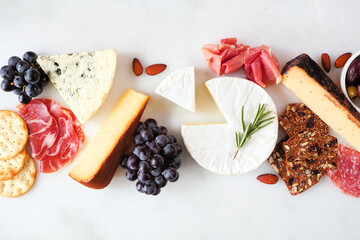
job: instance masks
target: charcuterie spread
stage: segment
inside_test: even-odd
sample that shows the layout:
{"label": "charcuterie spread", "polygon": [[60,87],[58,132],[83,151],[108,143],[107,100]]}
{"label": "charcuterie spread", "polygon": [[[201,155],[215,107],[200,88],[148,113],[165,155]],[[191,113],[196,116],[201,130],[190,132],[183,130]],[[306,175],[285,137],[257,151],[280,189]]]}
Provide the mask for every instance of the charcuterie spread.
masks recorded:
{"label": "charcuterie spread", "polygon": [[[139,58],[128,59],[135,77],[163,76],[152,92],[142,93],[135,89],[128,89],[117,97],[117,103],[101,125],[94,137],[87,138],[83,130],[92,125],[86,125],[102,106],[116,81],[117,50],[102,50],[90,52],[38,56],[35,52],[27,51],[22,58],[13,55],[0,71],[2,91],[16,93],[19,103],[16,107],[17,113],[6,109],[0,111],[0,195],[6,197],[18,197],[28,192],[35,183],[38,168],[43,175],[65,170],[74,181],[92,189],[102,189],[109,186],[120,165],[124,170],[123,175],[127,180],[136,182],[133,187],[141,193],[154,196],[160,194],[165,186],[175,182],[180,178],[183,152],[187,151],[200,166],[216,174],[229,175],[245,174],[256,169],[265,162],[273,167],[273,172],[261,173],[256,179],[261,183],[274,186],[280,178],[292,196],[305,192],[316,184],[320,189],[321,178],[328,176],[341,191],[353,197],[360,197],[360,129],[360,114],[352,100],[360,96],[360,60],[350,53],[343,54],[335,62],[335,67],[345,69],[345,90],[341,90],[326,74],[331,70],[331,61],[327,52],[321,55],[321,67],[306,54],[302,54],[287,62],[281,71],[280,62],[270,47],[266,45],[255,47],[239,42],[237,38],[224,38],[217,44],[206,44],[200,47],[205,60],[203,64],[220,77],[207,79],[204,86],[217,105],[225,120],[221,122],[212,122],[208,120],[182,122],[179,134],[156,120],[156,110],[147,113],[147,120],[141,117],[151,101],[151,97],[157,97],[162,101],[171,101],[174,108],[182,107],[190,117],[196,110],[196,67],[190,63],[186,66],[174,66],[173,71],[167,73],[168,65],[155,62],[145,67]],[[286,103],[284,110],[277,106],[267,91],[268,87],[276,88],[278,84],[283,84],[298,97],[299,101]],[[40,96],[52,84],[64,101],[62,105],[49,97]],[[333,129],[345,139],[333,136]],[[284,132],[286,137],[279,138]]]}

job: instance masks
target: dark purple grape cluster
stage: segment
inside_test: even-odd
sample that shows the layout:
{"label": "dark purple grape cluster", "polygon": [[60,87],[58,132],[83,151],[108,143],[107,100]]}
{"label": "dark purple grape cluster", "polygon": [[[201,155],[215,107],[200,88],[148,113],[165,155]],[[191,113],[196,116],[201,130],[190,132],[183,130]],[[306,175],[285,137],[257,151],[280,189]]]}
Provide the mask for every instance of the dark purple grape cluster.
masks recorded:
{"label": "dark purple grape cluster", "polygon": [[139,192],[149,195],[158,195],[163,187],[169,182],[174,182],[178,180],[179,176],[177,169],[179,169],[181,165],[180,155],[182,151],[182,146],[179,144],[174,136],[169,134],[167,128],[163,126],[158,126],[156,120],[149,118],[144,122],[140,122],[137,127],[133,140],[135,145],[133,149],[132,155],[125,155],[120,161],[120,165],[126,170],[126,177],[129,181],[133,181],[137,180],[136,187]]}
{"label": "dark purple grape cluster", "polygon": [[1,90],[8,92],[12,91],[14,94],[18,95],[19,102],[23,104],[29,104],[33,97],[36,97],[42,93],[43,89],[49,82],[49,78],[46,73],[42,70],[40,66],[37,62],[37,54],[31,51],[29,51],[24,54],[22,59],[16,56],[10,57],[8,61],[8,65],[4,66],[0,69],[0,75],[3,79],[1,83]]}

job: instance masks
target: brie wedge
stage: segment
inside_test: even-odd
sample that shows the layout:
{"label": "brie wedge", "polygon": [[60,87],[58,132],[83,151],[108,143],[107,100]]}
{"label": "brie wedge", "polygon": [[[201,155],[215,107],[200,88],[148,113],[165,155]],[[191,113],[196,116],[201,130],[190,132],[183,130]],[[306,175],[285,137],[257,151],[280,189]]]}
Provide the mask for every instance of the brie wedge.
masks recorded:
{"label": "brie wedge", "polygon": [[[209,80],[205,84],[226,119],[227,123],[183,123],[181,133],[187,149],[193,158],[203,167],[216,173],[227,175],[243,174],[257,168],[266,160],[273,150],[276,144],[278,132],[278,124],[276,107],[273,101],[266,91],[256,84],[248,80],[238,78],[222,77]],[[265,104],[267,110],[271,111],[269,117],[274,116],[272,123],[256,132],[252,135],[250,139],[239,151],[234,159],[237,149],[235,137],[235,132],[239,130],[242,134],[241,113],[242,106],[244,106],[244,113],[245,123],[253,122],[259,104]]]}
{"label": "brie wedge", "polygon": [[176,70],[169,75],[159,84],[155,90],[155,92],[171,101],[188,110],[195,113],[195,68],[192,66]]}
{"label": "brie wedge", "polygon": [[42,68],[48,75],[50,80],[57,89],[70,108],[74,113],[80,122],[83,123],[92,117],[102,105],[106,98],[112,86],[115,74],[117,58],[117,54],[115,50],[106,50],[102,51],[80,53],[66,54],[50,56],[38,56],[38,62]]}

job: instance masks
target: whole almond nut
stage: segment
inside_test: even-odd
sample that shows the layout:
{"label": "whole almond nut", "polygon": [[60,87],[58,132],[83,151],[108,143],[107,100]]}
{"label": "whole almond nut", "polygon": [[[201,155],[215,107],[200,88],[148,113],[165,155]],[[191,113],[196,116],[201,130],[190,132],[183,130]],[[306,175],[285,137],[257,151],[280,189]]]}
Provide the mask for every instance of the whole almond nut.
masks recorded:
{"label": "whole almond nut", "polygon": [[262,174],[257,177],[257,180],[263,183],[268,184],[276,184],[278,180],[278,177],[276,175],[272,174]]}
{"label": "whole almond nut", "polygon": [[147,74],[152,76],[155,75],[156,75],[162,72],[166,69],[167,66],[164,64],[154,64],[149,66],[148,66],[145,70]]}
{"label": "whole almond nut", "polygon": [[134,57],[132,64],[133,71],[136,76],[140,76],[143,72],[143,67],[139,59],[135,58]]}
{"label": "whole almond nut", "polygon": [[336,68],[340,68],[344,66],[348,60],[352,55],[352,53],[345,53],[343,54],[337,58],[335,62],[335,66]]}
{"label": "whole almond nut", "polygon": [[330,57],[327,53],[323,53],[321,56],[321,59],[322,65],[324,69],[327,73],[330,71],[331,67],[331,62]]}

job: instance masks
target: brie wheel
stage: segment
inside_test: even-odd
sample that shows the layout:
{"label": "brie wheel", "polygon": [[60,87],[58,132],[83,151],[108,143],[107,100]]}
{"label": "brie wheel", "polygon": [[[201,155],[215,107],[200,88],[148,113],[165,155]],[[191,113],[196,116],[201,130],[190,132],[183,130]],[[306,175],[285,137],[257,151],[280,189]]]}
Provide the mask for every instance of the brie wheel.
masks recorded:
{"label": "brie wheel", "polygon": [[189,67],[182,68],[173,72],[169,75],[159,84],[155,90],[155,92],[171,101],[188,110],[195,113],[195,68],[192,66]]}
{"label": "brie wheel", "polygon": [[[266,91],[256,84],[246,79],[226,77],[210,79],[205,84],[226,119],[227,123],[183,123],[181,131],[182,136],[187,149],[193,158],[203,167],[215,173],[227,175],[233,175],[246,173],[255,169],[261,165],[269,156],[276,145],[278,133],[278,124],[276,107],[273,101]],[[241,115],[242,106],[244,106],[244,119],[247,124],[253,121],[259,104],[265,104],[267,110],[271,111],[270,117],[274,116],[272,123],[256,132],[252,135],[250,139],[238,152],[235,158],[234,157],[237,150],[235,135],[236,130],[242,132]]]}

